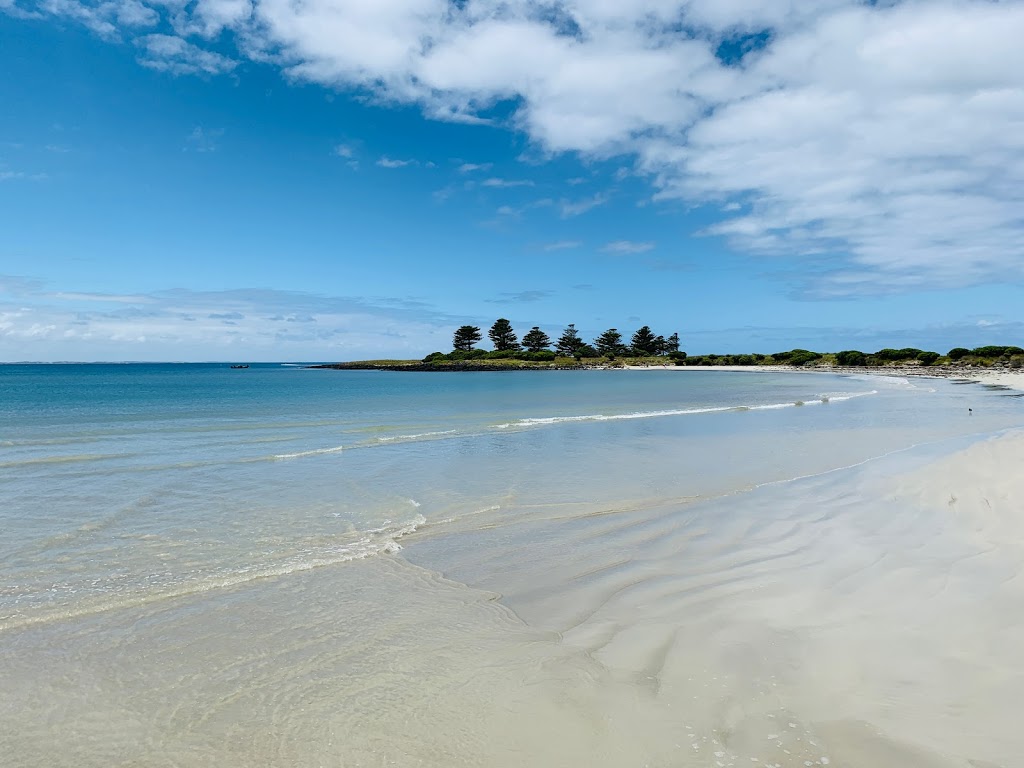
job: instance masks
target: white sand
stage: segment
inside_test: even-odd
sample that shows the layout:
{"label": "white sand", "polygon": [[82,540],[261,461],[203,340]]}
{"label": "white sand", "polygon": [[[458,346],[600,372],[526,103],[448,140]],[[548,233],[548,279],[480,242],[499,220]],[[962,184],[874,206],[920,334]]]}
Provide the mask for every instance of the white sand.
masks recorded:
{"label": "white sand", "polygon": [[773,366],[686,366],[664,365],[666,366],[624,366],[625,370],[646,371],[722,371],[756,373],[774,373],[787,372],[809,374],[821,373],[871,375],[902,377],[909,376],[927,378],[966,379],[975,380],[985,384],[996,384],[1019,390],[1024,390],[1024,369],[1011,370],[1001,369],[997,370],[973,368],[933,371],[926,368],[909,367],[905,368],[846,368]]}

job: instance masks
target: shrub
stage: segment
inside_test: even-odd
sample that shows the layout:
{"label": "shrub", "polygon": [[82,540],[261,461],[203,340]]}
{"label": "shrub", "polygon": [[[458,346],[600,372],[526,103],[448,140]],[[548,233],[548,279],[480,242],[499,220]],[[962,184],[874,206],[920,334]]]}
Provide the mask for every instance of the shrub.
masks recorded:
{"label": "shrub", "polygon": [[898,349],[885,348],[875,352],[875,357],[884,361],[893,361],[898,359],[899,355]]}
{"label": "shrub", "polygon": [[806,350],[794,350],[788,354],[788,358],[784,361],[793,366],[802,366],[807,363],[812,362],[821,358],[820,354]]}
{"label": "shrub", "polygon": [[867,364],[867,355],[861,351],[855,350],[845,350],[835,354],[836,362],[842,366],[863,366]]}
{"label": "shrub", "polygon": [[949,358],[954,361],[959,360],[971,354],[971,351],[965,348],[952,348],[954,349],[949,350],[948,355]]}
{"label": "shrub", "polygon": [[427,363],[431,362],[444,360],[448,359],[447,354],[440,352],[434,352],[429,354],[424,358],[423,358],[422,362]]}
{"label": "shrub", "polygon": [[519,353],[515,358],[526,361],[543,362],[553,362],[556,358],[555,352],[548,350],[539,350],[541,351]]}
{"label": "shrub", "polygon": [[1000,357],[1006,353],[1007,347],[1003,346],[984,346],[973,349],[970,354],[978,357],[991,358]]}
{"label": "shrub", "polygon": [[938,353],[931,351],[922,351],[917,356],[917,360],[921,362],[922,365],[929,366],[933,364],[938,360],[940,356]]}

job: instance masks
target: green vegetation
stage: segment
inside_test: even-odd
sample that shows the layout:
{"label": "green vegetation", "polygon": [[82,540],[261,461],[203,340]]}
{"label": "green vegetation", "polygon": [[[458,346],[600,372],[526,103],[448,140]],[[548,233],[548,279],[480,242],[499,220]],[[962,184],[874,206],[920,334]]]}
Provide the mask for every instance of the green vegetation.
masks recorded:
{"label": "green vegetation", "polygon": [[654,356],[658,354],[660,350],[664,345],[664,340],[662,337],[659,344],[659,338],[654,335],[649,326],[644,325],[633,334],[631,341],[631,347],[634,354],[639,357]]}
{"label": "green vegetation", "polygon": [[835,354],[836,364],[844,366],[862,366],[866,365],[867,355],[861,351],[855,350],[845,350]]}
{"label": "green vegetation", "polygon": [[470,350],[455,350],[450,353],[435,352],[426,356],[422,362],[427,363],[484,361],[503,360],[512,360],[536,362],[555,362],[557,355],[549,350],[540,350],[535,352],[521,349],[517,350],[512,349],[489,351],[478,349]]}
{"label": "green vegetation", "polygon": [[594,345],[599,355],[613,359],[616,357],[623,356],[628,352],[628,348],[622,343],[622,335],[614,328],[610,328],[595,339]]}
{"label": "green vegetation", "polygon": [[523,344],[527,351],[534,353],[547,350],[551,343],[547,334],[542,331],[535,325],[523,338]]}
{"label": "green vegetation", "polygon": [[1024,368],[1024,348],[1016,346],[984,346],[971,349],[956,346],[946,354],[915,348],[884,348],[872,353],[857,350],[823,353],[800,348],[769,354],[689,355],[681,349],[680,334],[658,335],[646,324],[633,332],[628,345],[617,328],[608,328],[589,344],[582,337],[574,324],[569,324],[555,342],[536,325],[523,336],[521,344],[508,318],[498,318],[486,334],[494,347],[491,351],[475,348],[483,338],[480,327],[464,325],[454,331],[452,352],[433,352],[420,361],[365,361],[335,365],[331,367],[433,370],[543,368],[569,368],[583,366],[620,367],[626,365],[726,366],[861,367],[926,367],[935,366]]}
{"label": "green vegetation", "polygon": [[580,336],[574,324],[569,324],[557,342],[555,348],[556,352],[560,355],[567,357],[574,357],[581,356],[581,350],[585,343]]}
{"label": "green vegetation", "polygon": [[453,339],[453,348],[458,351],[468,352],[473,350],[475,344],[482,340],[482,336],[479,327],[465,325],[460,327],[454,332]]}
{"label": "green vegetation", "polygon": [[518,351],[522,349],[517,337],[512,328],[509,320],[500,317],[489,330],[488,335],[493,345],[496,352]]}

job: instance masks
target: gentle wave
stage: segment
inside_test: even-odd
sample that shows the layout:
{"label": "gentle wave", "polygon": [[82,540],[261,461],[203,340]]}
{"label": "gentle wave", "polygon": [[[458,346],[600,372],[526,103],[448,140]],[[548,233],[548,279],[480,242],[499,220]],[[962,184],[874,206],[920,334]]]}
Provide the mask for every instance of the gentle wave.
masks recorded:
{"label": "gentle wave", "polygon": [[344,446],[337,446],[333,447],[316,449],[286,454],[278,454],[273,456],[274,459],[282,460],[339,452],[344,450]]}
{"label": "gentle wave", "polygon": [[407,435],[385,436],[375,438],[379,442],[406,441],[410,441],[433,437],[437,437],[454,434],[458,434],[458,430],[452,429],[451,430],[435,431]]}
{"label": "gentle wave", "polygon": [[712,413],[766,410],[771,410],[842,401],[862,396],[877,394],[877,389],[870,392],[854,393],[843,393],[832,395],[822,395],[813,400],[757,405],[719,406],[701,408],[675,409],[651,411],[642,411],[620,414],[599,414],[526,418],[511,422],[494,425],[494,429],[506,429],[518,427],[531,427],[573,422],[629,420]]}

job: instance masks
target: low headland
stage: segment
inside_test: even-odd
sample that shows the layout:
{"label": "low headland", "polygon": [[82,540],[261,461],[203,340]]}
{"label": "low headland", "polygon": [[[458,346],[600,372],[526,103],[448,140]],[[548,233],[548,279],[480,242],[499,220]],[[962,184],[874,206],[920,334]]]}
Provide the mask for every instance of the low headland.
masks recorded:
{"label": "low headland", "polygon": [[[574,357],[553,354],[521,357],[477,350],[467,355],[437,353],[421,360],[385,359],[342,362],[310,366],[314,368],[344,370],[371,370],[417,372],[469,372],[603,370],[649,370],[838,373],[961,379],[1024,390],[1024,353],[991,354],[992,349],[1019,349],[1015,347],[984,347],[963,356],[941,355],[931,363],[915,358],[887,359],[884,353],[909,350],[883,350],[866,356],[863,363],[855,365],[843,364],[840,353],[816,353],[813,360],[792,359],[806,350],[769,354],[721,355],[704,355],[689,357],[683,352],[676,356]],[[974,354],[980,350],[990,354]]]}
{"label": "low headland", "polygon": [[499,318],[487,332],[494,349],[486,350],[475,347],[484,337],[479,327],[464,325],[454,331],[451,352],[434,352],[419,360],[384,359],[332,363],[312,367],[345,370],[373,370],[437,372],[608,369],[646,370],[651,369],[840,372],[954,378],[985,382],[991,385],[1024,389],[1024,348],[1012,345],[989,345],[972,348],[955,347],[944,353],[916,348],[884,348],[871,353],[853,349],[827,353],[798,348],[776,353],[718,354],[689,355],[681,349],[680,334],[658,335],[646,324],[634,332],[628,344],[617,328],[610,328],[587,344],[573,324],[569,324],[558,339],[554,341],[536,325],[519,340],[508,319]]}

